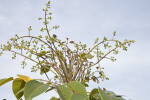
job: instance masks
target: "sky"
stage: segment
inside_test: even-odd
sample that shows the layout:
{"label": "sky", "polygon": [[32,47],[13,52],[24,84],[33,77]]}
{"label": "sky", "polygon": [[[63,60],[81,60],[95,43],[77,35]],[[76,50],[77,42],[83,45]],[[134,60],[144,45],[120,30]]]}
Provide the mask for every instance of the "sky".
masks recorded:
{"label": "sky", "polygon": [[[76,41],[80,41],[89,45],[92,46],[95,38],[98,37],[103,40],[103,36],[112,37],[112,34],[115,30],[117,33],[116,39],[121,39],[119,40],[127,39],[125,38],[135,40],[135,43],[128,48],[128,52],[122,51],[116,56],[117,60],[116,62],[112,62],[107,60],[102,62],[102,66],[105,68],[104,71],[106,75],[110,78],[110,80],[101,82],[97,85],[91,82],[88,90],[99,87],[103,88],[104,87],[109,90],[111,90],[118,94],[123,95],[128,100],[130,99],[135,100],[149,100],[150,88],[150,52],[149,54],[150,48],[150,11],[150,0],[51,0],[51,11],[53,14],[53,18],[52,25],[58,25],[61,27],[57,30],[53,31],[59,38],[64,39],[68,37],[72,40]],[[6,43],[10,38],[16,34],[22,35],[26,35],[28,33],[27,28],[31,25],[33,30],[31,34],[34,35],[38,34],[41,27],[42,27],[42,23],[36,19],[43,16],[44,14],[42,11],[47,0],[0,0],[0,44]],[[20,63],[22,59],[21,57],[17,57],[17,59],[13,60],[11,58],[11,53],[5,52],[3,56],[0,56],[0,79],[5,78],[12,77],[18,77],[15,75],[20,74],[29,76],[32,78],[45,78],[45,76],[41,76],[36,73],[31,73],[30,70],[32,63],[29,63],[28,68],[22,69]],[[4,99],[11,100],[15,100],[12,90],[10,82],[0,87],[0,100]],[[57,96],[57,94],[53,92],[49,92],[49,93],[38,96],[33,100],[49,100],[52,95]]]}

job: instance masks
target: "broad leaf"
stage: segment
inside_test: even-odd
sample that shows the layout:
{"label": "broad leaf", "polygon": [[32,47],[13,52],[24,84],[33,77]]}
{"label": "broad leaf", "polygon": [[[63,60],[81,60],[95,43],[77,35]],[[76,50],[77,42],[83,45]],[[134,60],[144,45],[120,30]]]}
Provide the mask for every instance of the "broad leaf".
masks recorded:
{"label": "broad leaf", "polygon": [[24,80],[17,78],[18,79],[14,79],[12,84],[12,88],[13,92],[17,99],[20,99],[23,95],[24,94],[22,90],[23,90],[26,83]]}
{"label": "broad leaf", "polygon": [[84,85],[78,82],[74,81],[73,81],[69,83],[68,82],[68,86],[75,92],[80,95],[87,95],[86,89],[85,89]]}
{"label": "broad leaf", "polygon": [[37,96],[41,94],[47,90],[49,86],[48,84],[45,84],[41,82],[39,82],[35,80],[30,80],[32,81],[27,82],[25,86],[24,94],[25,100],[30,100]]}
{"label": "broad leaf", "polygon": [[18,77],[26,82],[30,81],[31,80],[29,76],[19,75],[17,75]]}
{"label": "broad leaf", "polygon": [[126,100],[121,97],[117,97],[113,95],[109,95],[104,91],[100,88],[98,88],[99,96],[100,94],[100,99],[98,100]]}
{"label": "broad leaf", "polygon": [[56,87],[57,91],[59,95],[62,100],[70,100],[70,99],[73,94],[73,93],[70,88],[65,85],[59,85],[57,86]]}
{"label": "broad leaf", "polygon": [[14,79],[12,78],[14,77],[9,77],[11,78],[0,79],[0,86],[1,86],[6,83]]}
{"label": "broad leaf", "polygon": [[89,100],[88,96],[84,95],[74,94],[71,98],[70,100]]}

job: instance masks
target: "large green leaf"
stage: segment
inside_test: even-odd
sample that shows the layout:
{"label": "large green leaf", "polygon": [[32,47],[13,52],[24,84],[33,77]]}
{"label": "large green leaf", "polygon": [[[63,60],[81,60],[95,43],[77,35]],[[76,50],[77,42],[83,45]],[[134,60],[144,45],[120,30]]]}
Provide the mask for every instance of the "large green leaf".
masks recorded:
{"label": "large green leaf", "polygon": [[118,97],[113,95],[109,95],[104,91],[100,88],[98,88],[99,96],[100,94],[100,99],[98,100],[126,100],[121,97]]}
{"label": "large green leaf", "polygon": [[73,81],[69,83],[68,82],[68,86],[75,92],[80,95],[87,95],[86,89],[85,89],[84,85],[78,82],[74,81]]}
{"label": "large green leaf", "polygon": [[14,79],[12,78],[14,77],[12,77],[8,78],[0,79],[0,86],[1,86],[6,83]]}
{"label": "large green leaf", "polygon": [[37,96],[41,94],[47,90],[49,86],[48,84],[45,84],[41,82],[39,82],[35,80],[30,80],[32,81],[27,82],[25,86],[24,94],[25,100],[30,100]]}
{"label": "large green leaf", "polygon": [[24,94],[23,91],[19,92],[19,91],[23,89],[26,83],[24,80],[17,78],[18,79],[14,79],[12,85],[13,92],[17,99],[19,100],[23,95]]}
{"label": "large green leaf", "polygon": [[65,85],[59,85],[57,86],[56,87],[57,91],[59,95],[62,100],[70,100],[70,99],[73,94],[73,93],[70,88]]}
{"label": "large green leaf", "polygon": [[84,95],[74,94],[71,98],[70,100],[89,100],[88,96]]}

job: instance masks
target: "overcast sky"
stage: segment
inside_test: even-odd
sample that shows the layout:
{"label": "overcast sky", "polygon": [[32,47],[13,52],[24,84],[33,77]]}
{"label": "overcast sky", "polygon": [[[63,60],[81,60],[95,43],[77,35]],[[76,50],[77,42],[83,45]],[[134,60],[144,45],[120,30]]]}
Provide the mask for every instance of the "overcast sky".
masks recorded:
{"label": "overcast sky", "polygon": [[[53,14],[53,19],[52,24],[55,25],[55,24],[60,26],[59,30],[53,32],[57,34],[59,38],[64,39],[68,36],[71,40],[80,41],[86,43],[92,47],[93,42],[96,37],[103,39],[103,36],[111,37],[113,32],[117,31],[116,39],[132,39],[136,41],[128,50],[127,52],[122,51],[118,54],[116,62],[106,61],[103,62],[102,65],[105,69],[103,70],[110,79],[111,80],[102,82],[98,85],[91,83],[89,90],[93,88],[101,87],[105,87],[106,89],[111,90],[118,94],[123,95],[128,99],[137,100],[149,100],[150,96],[150,52],[150,5],[150,0],[51,0],[52,6],[51,10]],[[36,35],[39,31],[42,23],[36,19],[43,16],[42,9],[47,0],[0,0],[0,44],[4,44],[9,39],[16,34],[23,35],[27,35],[27,28],[31,25],[33,29],[32,35]],[[27,68],[23,70],[20,65],[21,57],[17,57],[16,61],[11,59],[10,53],[6,52],[3,56],[0,57],[0,79],[9,77],[11,76],[16,77],[16,74],[19,74],[31,76],[31,78],[36,78],[37,76],[40,78],[44,78],[44,76],[39,76],[38,73],[30,73],[30,68],[32,64],[29,64]],[[11,82],[0,87],[0,100],[5,98],[8,100],[16,100],[11,89]],[[38,97],[33,100],[49,100],[51,96],[56,95],[53,91]]]}

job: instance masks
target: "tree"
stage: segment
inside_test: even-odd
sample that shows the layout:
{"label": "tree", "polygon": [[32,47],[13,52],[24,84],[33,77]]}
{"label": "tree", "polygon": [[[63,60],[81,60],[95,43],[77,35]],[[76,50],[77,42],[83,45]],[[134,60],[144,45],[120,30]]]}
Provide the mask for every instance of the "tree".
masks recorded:
{"label": "tree", "polygon": [[[48,92],[53,89],[56,89],[62,100],[75,100],[74,98],[82,99],[84,98],[92,100],[102,99],[107,98],[108,100],[111,98],[116,98],[120,100],[121,96],[116,95],[112,92],[111,92],[105,90],[105,88],[103,92],[100,88],[92,90],[91,94],[87,94],[85,87],[87,87],[90,80],[95,81],[93,82],[99,83],[99,80],[108,80],[109,78],[104,74],[103,69],[100,65],[100,62],[104,59],[108,59],[112,61],[116,60],[113,55],[118,54],[120,49],[127,51],[127,47],[134,43],[134,40],[127,40],[127,39],[122,42],[116,39],[115,40],[116,30],[113,34],[112,38],[108,40],[105,36],[100,42],[99,38],[96,38],[93,47],[89,48],[86,44],[82,44],[81,42],[77,43],[78,42],[73,41],[68,38],[64,41],[58,38],[56,34],[50,34],[51,30],[57,29],[60,27],[57,25],[53,26],[49,26],[49,23],[52,19],[52,14],[53,13],[49,12],[50,8],[50,2],[49,0],[44,9],[43,8],[44,16],[37,19],[42,20],[45,26],[39,30],[45,34],[33,37],[31,33],[32,29],[31,25],[28,29],[29,33],[25,36],[18,36],[17,34],[6,43],[8,44],[1,45],[1,56],[5,50],[6,51],[12,52],[13,56],[12,59],[16,59],[17,54],[25,58],[22,62],[23,69],[27,65],[26,60],[34,61],[35,65],[31,67],[31,72],[35,72],[40,69],[40,75],[45,74],[48,80],[38,79],[31,79],[28,76],[18,75],[19,78],[13,79],[13,77],[8,78],[0,80],[0,85],[2,85],[12,80],[13,80],[13,91],[16,97],[16,98],[20,100],[24,94],[25,99],[28,100],[32,99],[37,96],[46,91]],[[48,73],[52,74],[54,78],[50,79]],[[84,91],[83,93],[80,93],[80,89]],[[91,70],[91,68],[95,68],[95,71]],[[58,99],[53,97],[52,100]],[[92,59],[98,59],[95,61]],[[113,96],[114,97],[110,97],[110,95]]]}

